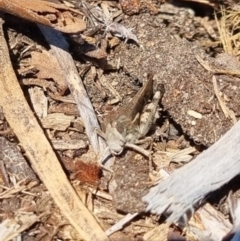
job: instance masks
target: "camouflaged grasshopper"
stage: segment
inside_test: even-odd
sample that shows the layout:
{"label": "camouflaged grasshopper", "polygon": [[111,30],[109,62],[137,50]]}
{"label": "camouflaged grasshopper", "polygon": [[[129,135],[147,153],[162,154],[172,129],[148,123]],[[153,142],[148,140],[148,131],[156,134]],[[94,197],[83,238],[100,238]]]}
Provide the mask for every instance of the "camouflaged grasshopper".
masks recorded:
{"label": "camouflaged grasshopper", "polygon": [[[153,96],[153,75],[148,73],[148,80],[133,98],[128,105],[121,107],[116,111],[108,115],[107,120],[105,131],[105,134],[101,135],[106,141],[109,149],[113,155],[120,155],[125,147],[133,149],[145,156],[149,157],[150,153],[144,149],[136,145],[139,139],[145,136],[148,132],[155,118],[155,116],[158,106],[160,100],[164,92],[164,88],[162,84],[160,90],[157,90]],[[153,101],[144,109],[144,108],[149,100]]]}

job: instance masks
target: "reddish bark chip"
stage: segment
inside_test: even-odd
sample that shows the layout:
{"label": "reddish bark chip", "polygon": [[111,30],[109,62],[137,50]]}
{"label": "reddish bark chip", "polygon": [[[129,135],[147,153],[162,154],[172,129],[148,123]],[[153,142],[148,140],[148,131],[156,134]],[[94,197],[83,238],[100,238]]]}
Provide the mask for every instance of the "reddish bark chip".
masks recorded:
{"label": "reddish bark chip", "polygon": [[101,172],[101,168],[95,163],[86,163],[80,160],[79,159],[76,163],[75,161],[75,173],[73,173],[73,177],[76,179],[81,181],[82,182],[87,183],[91,185],[97,185],[100,180]]}
{"label": "reddish bark chip", "polygon": [[139,13],[140,9],[140,0],[120,0],[120,4],[124,13],[128,15],[132,15],[138,13]]}

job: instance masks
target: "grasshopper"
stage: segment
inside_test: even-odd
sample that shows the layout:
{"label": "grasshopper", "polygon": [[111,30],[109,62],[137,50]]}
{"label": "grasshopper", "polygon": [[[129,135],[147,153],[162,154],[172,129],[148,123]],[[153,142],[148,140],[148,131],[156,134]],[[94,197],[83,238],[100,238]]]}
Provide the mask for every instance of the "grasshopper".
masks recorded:
{"label": "grasshopper", "polygon": [[[160,100],[164,92],[163,84],[161,85],[161,89],[156,91],[153,96],[153,75],[148,73],[148,80],[132,99],[128,105],[121,107],[116,111],[110,114],[107,118],[107,122],[104,135],[102,135],[105,139],[107,143],[108,147],[110,151],[113,155],[118,155],[122,153],[125,147],[131,148],[137,151],[145,156],[149,157],[150,153],[139,146],[135,145],[139,139],[145,136],[148,132],[154,120],[155,116],[158,106]],[[145,111],[143,111],[147,103],[147,101],[152,99],[152,102],[145,109]]]}

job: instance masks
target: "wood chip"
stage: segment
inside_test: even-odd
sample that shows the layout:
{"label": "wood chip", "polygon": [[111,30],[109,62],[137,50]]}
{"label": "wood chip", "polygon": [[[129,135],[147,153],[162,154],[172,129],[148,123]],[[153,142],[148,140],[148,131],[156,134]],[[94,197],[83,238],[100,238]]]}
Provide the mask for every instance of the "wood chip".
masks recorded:
{"label": "wood chip", "polygon": [[15,220],[11,219],[5,219],[0,225],[0,240],[2,241],[6,241],[11,240],[16,237],[18,236],[24,231],[29,228],[35,223],[39,221],[37,215],[30,213],[21,213],[23,214],[18,214],[15,218]]}
{"label": "wood chip", "polygon": [[47,98],[44,93],[43,89],[38,87],[32,87],[34,88],[29,88],[28,90],[33,107],[35,112],[40,119],[43,118],[45,118],[47,116],[48,106],[48,102]]}
{"label": "wood chip", "polygon": [[202,114],[197,112],[193,110],[188,110],[187,114],[190,116],[191,116],[197,119],[202,119]]}
{"label": "wood chip", "polygon": [[82,140],[67,140],[69,141],[61,140],[52,140],[51,143],[52,143],[55,150],[75,150],[83,148],[86,148],[87,146],[87,144]]}
{"label": "wood chip", "polygon": [[231,224],[222,213],[219,212],[215,209],[209,204],[205,204],[202,208],[199,209],[196,213],[189,221],[188,226],[186,229],[186,236],[191,237],[196,240],[200,240],[217,241],[222,239],[230,230],[232,225]]}
{"label": "wood chip", "polygon": [[169,224],[165,223],[163,223],[156,227],[151,230],[145,234],[144,233],[143,240],[146,241],[165,241],[169,239],[167,239],[169,230]]}
{"label": "wood chip", "polygon": [[36,74],[37,78],[42,79],[52,79],[56,82],[57,86],[61,89],[66,89],[67,85],[66,81],[62,78],[62,71],[57,61],[54,57],[51,51],[42,50],[41,52],[33,51],[31,54],[30,64],[35,67],[38,71]]}
{"label": "wood chip", "polygon": [[54,113],[50,114],[46,117],[42,119],[41,118],[41,122],[44,128],[48,129],[52,129],[56,130],[65,131],[70,125],[72,123],[70,122],[74,120],[74,116],[69,116],[62,113]]}

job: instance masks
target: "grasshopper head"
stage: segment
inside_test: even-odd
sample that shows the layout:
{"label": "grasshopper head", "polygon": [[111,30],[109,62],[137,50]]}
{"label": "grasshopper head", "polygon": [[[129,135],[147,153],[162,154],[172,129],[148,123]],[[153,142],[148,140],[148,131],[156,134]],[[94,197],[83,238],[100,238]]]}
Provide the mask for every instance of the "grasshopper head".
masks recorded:
{"label": "grasshopper head", "polygon": [[119,133],[117,129],[114,125],[108,124],[106,128],[106,133],[105,131],[106,137],[106,141],[110,150],[113,155],[117,155],[121,154],[124,148],[125,143],[126,141],[123,135]]}

